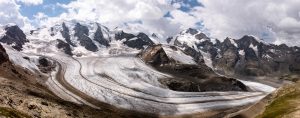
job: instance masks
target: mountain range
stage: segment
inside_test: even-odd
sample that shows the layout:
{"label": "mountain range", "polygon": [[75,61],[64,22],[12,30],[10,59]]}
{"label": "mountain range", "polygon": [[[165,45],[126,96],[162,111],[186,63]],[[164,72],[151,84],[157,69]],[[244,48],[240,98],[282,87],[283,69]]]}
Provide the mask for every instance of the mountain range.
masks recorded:
{"label": "mountain range", "polygon": [[[155,34],[149,35],[142,32],[128,32],[118,28],[110,29],[96,22],[85,22],[73,20],[56,23],[52,26],[46,26],[26,32],[22,31],[17,25],[9,24],[0,28],[0,54],[1,76],[7,78],[19,78],[32,85],[43,88],[43,91],[50,91],[50,94],[58,97],[64,101],[68,101],[72,103],[86,105],[94,109],[102,109],[107,110],[108,114],[117,111],[118,117],[158,117],[183,116],[224,117],[231,115],[251,106],[273,91],[283,83],[287,77],[298,78],[300,71],[300,47],[290,47],[284,44],[279,45],[269,44],[254,36],[246,35],[239,39],[227,38],[223,40],[211,38],[199,30],[190,28],[185,30],[174,36],[164,39],[159,39]],[[34,116],[35,110],[28,112],[28,116]],[[37,116],[42,117],[42,113],[36,113]]]}

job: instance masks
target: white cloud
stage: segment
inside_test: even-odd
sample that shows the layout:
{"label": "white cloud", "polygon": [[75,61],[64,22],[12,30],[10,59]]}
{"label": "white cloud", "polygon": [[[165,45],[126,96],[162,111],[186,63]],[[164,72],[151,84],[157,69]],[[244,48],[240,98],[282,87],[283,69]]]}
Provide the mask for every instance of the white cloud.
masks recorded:
{"label": "white cloud", "polygon": [[209,31],[212,36],[223,40],[227,36],[235,38],[239,38],[244,35],[248,34],[251,35],[255,35],[261,38],[263,38],[268,42],[281,43],[285,43],[289,45],[300,45],[300,5],[300,0],[199,0],[204,6],[203,8],[199,7],[194,10],[193,14],[202,20],[204,25]]}
{"label": "white cloud", "polygon": [[194,16],[185,12],[184,12],[180,10],[174,10],[169,13],[171,14],[173,18],[169,20],[171,20],[174,24],[175,23],[181,24],[181,29],[192,27],[195,27],[195,25],[198,21],[199,23],[199,19],[198,19]]}
{"label": "white cloud", "polygon": [[[74,19],[81,20],[97,21],[111,28],[120,27],[124,28],[128,30],[132,30],[141,31],[150,34],[155,33],[159,35],[164,38],[168,36],[172,36],[176,34],[180,31],[187,28],[195,26],[196,21],[197,19],[195,17],[188,14],[177,9],[183,4],[171,4],[171,0],[76,0],[78,1],[73,1],[68,4],[59,4],[57,5],[64,8],[68,11],[60,15],[58,19],[57,17],[48,18],[52,25],[55,20],[65,19],[66,20]],[[170,11],[171,15],[174,15],[173,18],[167,18],[163,16],[168,12]]]}
{"label": "white cloud", "polygon": [[119,25],[120,23],[139,20],[150,20],[159,19],[167,12],[168,8],[167,4],[163,2],[157,2],[160,1],[165,1],[163,0],[109,0],[76,0],[78,1],[74,1],[64,7],[69,9],[68,15],[72,18],[78,19],[81,20],[95,20],[100,21],[103,23],[117,23],[114,25]]}
{"label": "white cloud", "polygon": [[21,2],[25,4],[26,5],[30,6],[31,5],[38,5],[43,4],[43,0],[16,0],[17,2]]}
{"label": "white cloud", "polygon": [[34,14],[34,18],[39,19],[44,19],[48,17],[47,15],[41,12],[38,12],[35,16]]}
{"label": "white cloud", "polygon": [[5,0],[0,0],[0,7],[1,11],[0,12],[0,25],[5,25],[9,23],[13,23],[18,25],[20,27],[24,29],[26,29],[31,28],[31,24],[30,26],[28,18],[25,17],[20,14],[19,9],[20,6],[15,3],[15,1]]}

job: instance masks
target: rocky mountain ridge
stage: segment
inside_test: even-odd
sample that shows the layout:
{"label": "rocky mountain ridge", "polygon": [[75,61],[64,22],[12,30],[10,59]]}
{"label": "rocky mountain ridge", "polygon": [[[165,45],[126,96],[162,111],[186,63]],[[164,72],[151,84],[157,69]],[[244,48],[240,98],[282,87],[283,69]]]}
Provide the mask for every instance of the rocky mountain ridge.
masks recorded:
{"label": "rocky mountain ridge", "polygon": [[253,36],[246,35],[240,39],[235,39],[227,38],[222,42],[218,40],[209,38],[204,34],[194,29],[188,29],[172,39],[170,43],[183,49],[189,54],[197,60],[204,61],[209,65],[217,72],[223,75],[232,75],[255,76],[279,76],[287,74],[299,74],[299,67],[300,48],[295,46],[296,47],[288,47],[287,45],[283,44],[280,45],[268,44],[257,38]]}
{"label": "rocky mountain ridge", "polygon": [[[223,42],[216,39],[211,39],[203,33],[198,30],[190,28],[171,38],[168,38],[168,44],[162,44],[165,45],[169,45],[179,47],[188,55],[192,57],[194,61],[198,64],[204,63],[215,71],[223,75],[261,76],[273,76],[291,74],[296,74],[300,72],[300,47],[289,47],[284,44],[278,45],[268,44],[253,36],[245,36],[239,39],[226,38]],[[98,52],[110,47],[112,41],[118,41],[122,44],[134,49],[141,50],[154,45],[154,38],[156,37],[149,36],[143,33],[133,34],[118,30],[109,30],[108,28],[97,23],[84,23],[73,21],[54,25],[53,27],[47,27],[33,30],[25,35],[21,29],[13,25],[4,29],[6,31],[4,36],[0,40],[0,42],[12,45],[17,50],[21,50],[25,47],[25,51],[32,49],[38,51],[44,50],[56,52],[60,50],[69,55],[81,55],[88,52]],[[49,45],[53,47],[49,49]]]}

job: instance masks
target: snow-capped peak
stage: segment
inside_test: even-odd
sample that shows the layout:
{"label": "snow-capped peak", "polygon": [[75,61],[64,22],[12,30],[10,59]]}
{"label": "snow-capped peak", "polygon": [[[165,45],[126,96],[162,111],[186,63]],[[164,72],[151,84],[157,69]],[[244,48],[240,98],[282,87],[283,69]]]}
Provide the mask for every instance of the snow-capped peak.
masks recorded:
{"label": "snow-capped peak", "polygon": [[261,43],[265,43],[264,44],[268,45],[270,44],[261,39],[253,35],[248,35],[246,36],[253,37],[257,42]]}
{"label": "snow-capped peak", "polygon": [[198,49],[197,45],[205,41],[210,40],[210,38],[209,38],[202,32],[196,29],[189,28],[189,29],[184,30],[181,32],[171,40],[170,44],[181,45],[188,45],[188,46],[197,50],[198,50]]}
{"label": "snow-capped peak", "polygon": [[7,23],[9,24],[4,25],[4,27],[8,27],[17,26],[17,24],[13,23]]}

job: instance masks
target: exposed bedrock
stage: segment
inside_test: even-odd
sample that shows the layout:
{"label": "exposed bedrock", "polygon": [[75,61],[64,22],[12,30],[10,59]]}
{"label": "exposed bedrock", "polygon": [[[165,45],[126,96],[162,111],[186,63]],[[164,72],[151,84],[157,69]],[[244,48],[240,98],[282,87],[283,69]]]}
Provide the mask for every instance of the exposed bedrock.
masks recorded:
{"label": "exposed bedrock", "polygon": [[[210,68],[205,65],[204,62],[197,64],[183,64],[177,61],[168,55],[162,46],[163,45],[154,45],[156,46],[148,47],[145,52],[144,50],[140,55],[143,60],[154,67],[159,71],[171,74],[175,78],[168,78],[160,79],[159,81],[168,88],[176,91],[193,92],[216,91],[248,91],[248,88],[241,82],[235,79],[231,78],[221,77],[218,75]],[[181,50],[174,46],[169,47],[175,51]]]}

